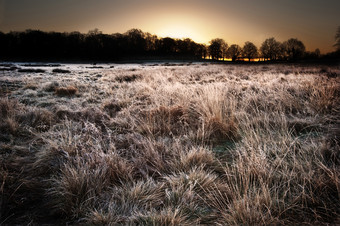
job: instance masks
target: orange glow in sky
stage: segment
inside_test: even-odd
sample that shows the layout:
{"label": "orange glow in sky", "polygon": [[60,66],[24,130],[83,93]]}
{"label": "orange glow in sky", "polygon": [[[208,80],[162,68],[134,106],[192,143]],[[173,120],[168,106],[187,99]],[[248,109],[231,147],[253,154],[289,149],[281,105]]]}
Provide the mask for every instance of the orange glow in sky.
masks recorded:
{"label": "orange glow in sky", "polygon": [[193,15],[189,16],[184,14],[177,14],[173,17],[170,15],[159,15],[157,22],[152,23],[148,24],[147,29],[151,31],[157,35],[161,37],[168,37],[180,39],[189,38],[199,43],[208,43],[211,38],[206,33],[205,29],[204,29],[206,22],[199,18],[195,18]]}
{"label": "orange glow in sky", "polygon": [[85,33],[96,28],[107,34],[118,33],[123,33],[130,29],[135,28],[163,37],[182,38],[190,38],[196,42],[208,44],[211,39],[222,38],[229,44],[238,44],[242,47],[245,41],[250,41],[259,47],[266,38],[274,37],[279,41],[284,41],[290,38],[297,38],[304,42],[307,49],[313,51],[318,47],[323,53],[333,51],[334,38],[337,27],[340,25],[339,0],[240,0],[236,1],[230,0],[110,0],[60,0],[56,1],[38,0],[0,0],[0,31],[4,32],[15,31],[23,31],[27,29],[37,29],[45,31],[57,31],[64,32],[79,31]]}
{"label": "orange glow in sky", "polygon": [[198,33],[194,31],[189,27],[181,26],[183,25],[174,24],[172,25],[164,26],[164,28],[161,28],[157,31],[156,32],[159,36],[164,37],[169,37],[174,38],[181,39],[189,37],[195,40],[197,40],[202,39]]}

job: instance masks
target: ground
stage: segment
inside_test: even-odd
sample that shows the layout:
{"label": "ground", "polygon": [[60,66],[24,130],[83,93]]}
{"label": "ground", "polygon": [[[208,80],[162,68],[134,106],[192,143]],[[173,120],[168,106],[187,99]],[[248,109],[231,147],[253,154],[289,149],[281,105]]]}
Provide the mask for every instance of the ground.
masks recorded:
{"label": "ground", "polygon": [[340,117],[340,69],[338,65],[256,64],[162,63],[126,64],[35,64],[11,63],[0,66],[0,160],[0,223],[5,224],[143,224],[150,225],[237,224],[315,224],[340,223],[340,151],[339,147]]}

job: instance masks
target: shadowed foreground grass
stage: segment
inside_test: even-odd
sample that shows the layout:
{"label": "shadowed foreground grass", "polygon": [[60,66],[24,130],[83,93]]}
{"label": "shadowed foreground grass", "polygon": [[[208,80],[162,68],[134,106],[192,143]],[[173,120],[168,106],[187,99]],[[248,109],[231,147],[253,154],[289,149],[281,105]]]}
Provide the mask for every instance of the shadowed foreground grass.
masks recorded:
{"label": "shadowed foreground grass", "polygon": [[[62,73],[27,74],[11,72],[0,79],[12,79],[27,85],[10,92],[0,99],[0,224],[102,224],[183,225],[206,224],[230,225],[249,224],[340,224],[340,151],[339,147],[340,121],[340,91],[339,68],[306,67],[291,65],[248,66],[193,65],[189,66],[156,66],[89,71]],[[339,76],[327,77],[328,72]]]}

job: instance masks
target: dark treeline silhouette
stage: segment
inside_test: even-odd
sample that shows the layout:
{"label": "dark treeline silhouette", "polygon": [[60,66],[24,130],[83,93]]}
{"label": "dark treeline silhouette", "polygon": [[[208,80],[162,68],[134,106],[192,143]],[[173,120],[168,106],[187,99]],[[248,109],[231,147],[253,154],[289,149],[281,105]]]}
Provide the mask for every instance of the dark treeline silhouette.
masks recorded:
{"label": "dark treeline silhouette", "polygon": [[322,55],[318,48],[313,51],[307,51],[303,42],[295,38],[291,38],[286,41],[282,42],[277,41],[274,37],[268,38],[262,43],[259,49],[251,42],[247,41],[242,48],[236,44],[229,45],[222,39],[212,39],[208,48],[209,57],[213,60],[223,60],[227,59],[233,61],[255,61],[253,60],[262,61],[293,61],[291,62],[302,61],[337,60],[340,58],[340,26],[339,26],[336,33],[335,38],[335,42],[334,47],[336,47],[336,51]]}
{"label": "dark treeline silhouette", "polygon": [[97,29],[91,30],[86,34],[78,32],[63,33],[57,32],[45,32],[38,30],[27,30],[23,32],[12,32],[6,33],[0,32],[0,60],[22,60],[26,61],[47,60],[67,60],[111,61],[145,59],[164,59],[193,60],[208,59],[217,60],[248,61],[260,60],[261,61],[289,61],[326,59],[339,58],[340,46],[340,26],[335,36],[336,40],[335,46],[337,51],[321,56],[319,48],[312,52],[307,52],[303,42],[295,38],[290,39],[281,43],[272,37],[265,40],[259,48],[251,42],[245,42],[243,47],[236,44],[228,45],[223,39],[217,38],[211,40],[209,46],[197,43],[188,38],[184,39],[175,39],[167,37],[163,38],[144,32],[139,29],[132,29],[123,34],[118,33],[112,34],[104,34]]}
{"label": "dark treeline silhouette", "polygon": [[254,43],[247,41],[242,48],[236,44],[232,44],[228,49],[228,44],[222,39],[214,39],[210,41],[210,45],[208,48],[211,59],[216,60],[228,59],[234,62],[237,61],[275,61],[290,61],[294,62],[296,61],[313,60],[334,59],[339,58],[340,46],[340,27],[337,36],[337,42],[335,46],[339,46],[338,50],[334,52],[323,55],[322,56],[318,48],[314,51],[307,51],[303,42],[295,38],[290,39],[281,43],[274,38],[269,38],[264,41],[261,45],[259,50]]}
{"label": "dark treeline silhouette", "polygon": [[85,34],[78,32],[65,33],[55,32],[45,32],[37,30],[27,30],[23,32],[9,32],[7,34],[0,32],[0,57],[4,60],[12,59],[19,60],[99,60],[108,61],[151,58],[159,58],[164,57],[176,59],[201,59],[207,55],[206,48],[203,44],[196,43],[190,39],[184,39],[160,38],[149,33],[145,33],[138,29],[132,29],[123,34],[118,33],[114,34],[104,34],[97,29],[94,29]]}

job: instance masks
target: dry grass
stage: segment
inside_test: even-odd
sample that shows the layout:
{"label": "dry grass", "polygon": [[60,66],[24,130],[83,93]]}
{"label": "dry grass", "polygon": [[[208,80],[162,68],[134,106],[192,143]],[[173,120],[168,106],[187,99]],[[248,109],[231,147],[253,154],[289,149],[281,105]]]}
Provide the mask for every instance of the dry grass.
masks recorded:
{"label": "dry grass", "polygon": [[77,93],[78,89],[76,87],[72,86],[67,86],[69,87],[61,87],[55,88],[55,94],[58,96],[70,96],[68,97],[75,95]]}
{"label": "dry grass", "polygon": [[92,68],[89,72],[84,65],[67,67],[68,73],[43,73],[6,71],[0,79],[4,84],[21,83],[27,86],[19,86],[0,101],[0,224],[165,225],[213,225],[340,224],[340,160],[339,75],[339,67],[284,65],[218,65],[196,64],[178,66],[169,64],[162,66],[121,66]]}
{"label": "dry grass", "polygon": [[340,92],[340,86],[339,84],[335,82],[324,83],[323,85],[321,81],[320,80],[320,84],[318,86],[314,85],[312,85],[311,90],[311,104],[314,109],[318,112],[322,114],[328,113],[335,114],[339,114],[340,112],[339,102]]}
{"label": "dry grass", "polygon": [[126,82],[132,82],[136,80],[141,78],[142,76],[137,74],[133,74],[131,75],[127,74],[123,74],[121,75],[120,75],[116,77],[116,81],[121,82],[119,83]]}

